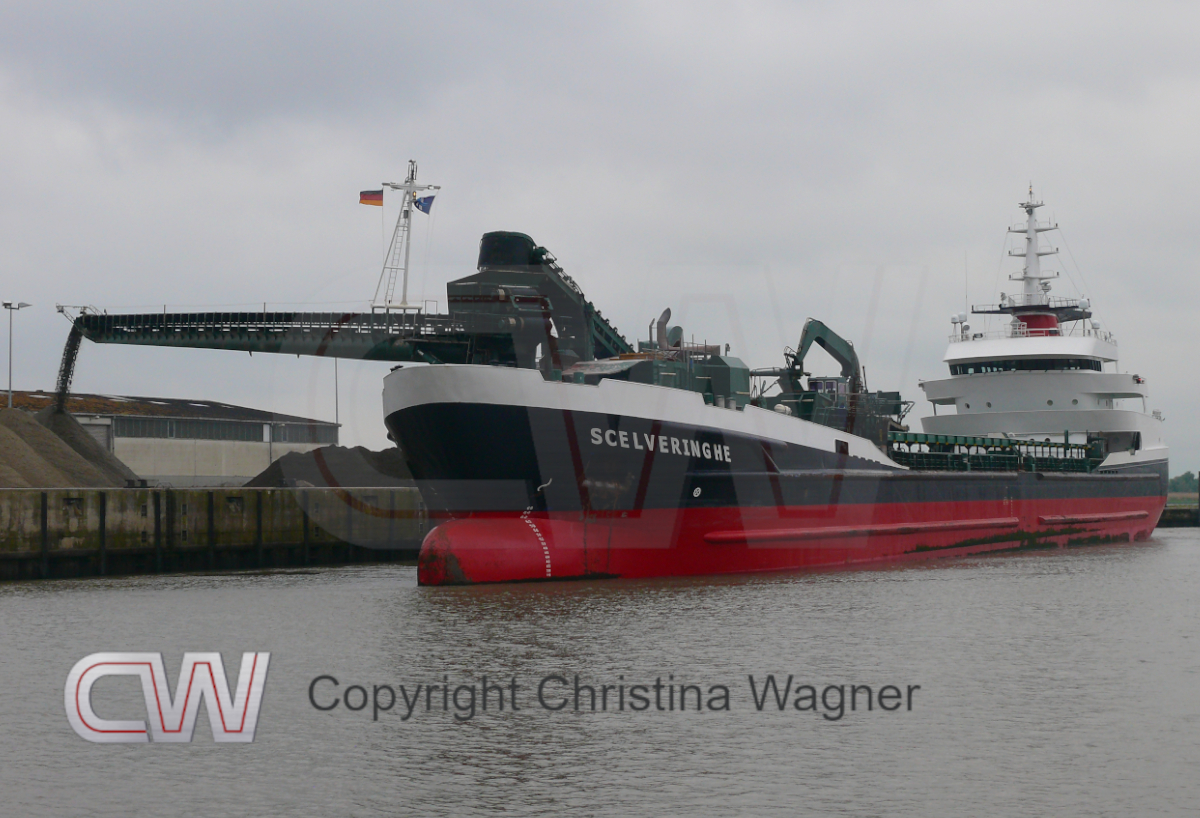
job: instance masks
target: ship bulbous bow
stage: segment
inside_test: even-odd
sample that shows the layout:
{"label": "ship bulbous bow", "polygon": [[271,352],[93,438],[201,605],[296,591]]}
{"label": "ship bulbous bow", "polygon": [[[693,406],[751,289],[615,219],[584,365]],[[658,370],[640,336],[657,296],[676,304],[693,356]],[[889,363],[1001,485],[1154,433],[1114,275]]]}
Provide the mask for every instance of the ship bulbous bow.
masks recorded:
{"label": "ship bulbous bow", "polygon": [[450,520],[434,528],[424,539],[418,561],[418,584],[423,585],[453,585],[610,577],[602,571],[588,570],[584,522],[555,520],[525,514],[519,517]]}

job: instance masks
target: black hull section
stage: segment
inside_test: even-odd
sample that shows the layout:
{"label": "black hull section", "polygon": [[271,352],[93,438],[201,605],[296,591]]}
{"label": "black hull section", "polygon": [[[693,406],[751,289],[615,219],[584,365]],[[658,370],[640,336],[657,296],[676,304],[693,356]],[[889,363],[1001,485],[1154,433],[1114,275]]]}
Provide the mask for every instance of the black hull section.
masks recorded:
{"label": "black hull section", "polygon": [[917,472],[885,467],[872,461],[775,440],[625,416],[504,405],[451,403],[417,405],[395,412],[385,420],[390,432],[402,449],[432,513],[455,516],[475,512],[538,512],[622,515],[657,509],[774,508],[784,515],[843,506],[910,506],[980,504],[1001,508],[1030,501],[1098,501],[1123,498],[1162,498],[1167,494],[1167,461],[1157,461],[1096,474],[1007,472]]}

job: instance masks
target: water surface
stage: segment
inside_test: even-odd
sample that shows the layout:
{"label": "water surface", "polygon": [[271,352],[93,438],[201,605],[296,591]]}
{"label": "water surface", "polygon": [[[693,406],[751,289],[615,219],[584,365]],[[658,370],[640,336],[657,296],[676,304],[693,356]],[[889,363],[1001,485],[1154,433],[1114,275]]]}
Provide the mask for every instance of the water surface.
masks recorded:
{"label": "water surface", "polygon": [[[418,588],[412,566],[374,566],[287,572],[101,579],[0,585],[0,725],[0,813],[16,815],[650,815],[1195,815],[1200,757],[1200,530],[1174,528],[1143,544],[943,561],[889,569],[709,579],[596,582],[468,588]],[[161,651],[173,683],[184,651],[222,651],[230,676],[236,675],[242,650],[272,652],[257,739],[249,745],[214,744],[203,711],[191,745],[97,745],[82,740],[69,728],[62,703],[66,674],[78,659],[98,651]],[[519,712],[490,710],[463,721],[441,710],[439,694],[405,721],[399,712],[316,711],[308,699],[310,681],[326,673],[349,685],[473,684],[483,676],[520,683]],[[675,681],[730,688],[729,711],[664,710],[548,711],[537,706],[535,685],[546,675],[577,675],[592,685]],[[912,710],[847,712],[836,721],[816,712],[755,708],[747,679],[772,673],[821,688],[826,685],[915,686]],[[144,707],[131,678],[97,683],[95,708],[105,718],[143,718]]]}

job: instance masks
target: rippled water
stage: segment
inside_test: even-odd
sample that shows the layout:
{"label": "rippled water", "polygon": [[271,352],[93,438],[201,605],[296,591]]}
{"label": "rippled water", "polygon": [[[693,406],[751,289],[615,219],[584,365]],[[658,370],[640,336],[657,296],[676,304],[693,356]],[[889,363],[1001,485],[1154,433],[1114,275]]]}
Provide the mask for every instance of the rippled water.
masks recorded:
{"label": "rippled water", "polygon": [[[414,567],[384,566],[275,573],[50,582],[0,585],[0,724],[0,813],[7,815],[379,815],[383,814],[706,815],[1184,815],[1200,804],[1200,530],[1175,528],[1146,544],[967,559],[891,569],[716,579],[600,582],[456,589],[417,587]],[[252,744],[214,744],[203,713],[192,744],[97,745],[75,736],[64,715],[63,686],[72,664],[97,651],[162,651],[173,683],[183,651],[221,651],[233,677],[242,651],[268,650],[272,655],[257,737]],[[481,676],[518,681],[520,712],[490,710],[462,722],[440,708],[440,692],[413,714],[315,710],[307,697],[311,680],[325,673],[348,685],[471,684]],[[729,711],[551,712],[537,707],[536,684],[550,673],[596,684],[653,684],[656,677],[730,689]],[[772,672],[814,685],[915,685],[912,710],[854,712],[832,721],[815,712],[755,708],[747,681]],[[129,677],[98,682],[92,699],[104,718],[144,718],[140,695]]]}

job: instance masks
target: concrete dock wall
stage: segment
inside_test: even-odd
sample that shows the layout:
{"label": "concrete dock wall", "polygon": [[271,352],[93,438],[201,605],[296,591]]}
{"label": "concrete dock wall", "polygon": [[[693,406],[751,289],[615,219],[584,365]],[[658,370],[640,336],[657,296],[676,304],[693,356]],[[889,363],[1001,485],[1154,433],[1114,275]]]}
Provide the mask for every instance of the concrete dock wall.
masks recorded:
{"label": "concrete dock wall", "polygon": [[1158,525],[1159,528],[1183,527],[1195,527],[1200,524],[1200,511],[1194,506],[1190,507],[1168,506],[1164,511]]}
{"label": "concrete dock wall", "polygon": [[416,488],[298,489],[8,489],[0,490],[0,580],[181,571],[260,568],[412,559],[430,525]]}

